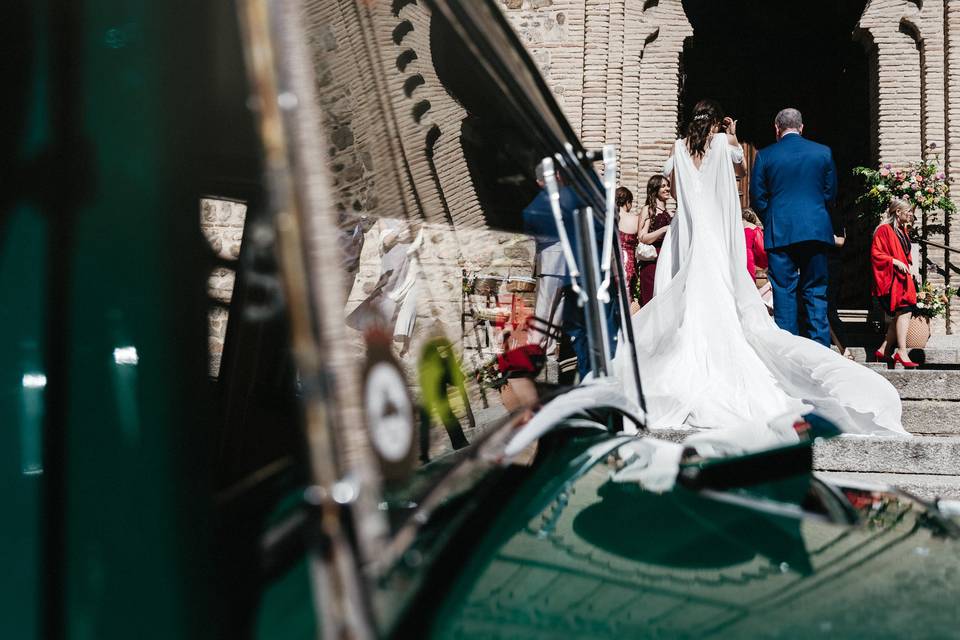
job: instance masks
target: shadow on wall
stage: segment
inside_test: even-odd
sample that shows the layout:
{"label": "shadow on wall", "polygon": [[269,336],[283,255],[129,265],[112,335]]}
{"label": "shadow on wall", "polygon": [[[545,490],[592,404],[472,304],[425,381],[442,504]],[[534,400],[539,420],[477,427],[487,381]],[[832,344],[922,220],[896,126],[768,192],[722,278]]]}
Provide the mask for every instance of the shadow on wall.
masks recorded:
{"label": "shadow on wall", "polygon": [[518,119],[497,97],[502,93],[485,74],[477,72],[477,60],[466,50],[448,22],[436,12],[431,19],[431,50],[444,53],[432,59],[437,75],[450,95],[469,113],[461,123],[460,138],[471,179],[487,225],[499,229],[517,231],[522,229],[522,210],[539,191],[535,179],[535,165],[541,160],[527,141],[528,135],[518,124]]}

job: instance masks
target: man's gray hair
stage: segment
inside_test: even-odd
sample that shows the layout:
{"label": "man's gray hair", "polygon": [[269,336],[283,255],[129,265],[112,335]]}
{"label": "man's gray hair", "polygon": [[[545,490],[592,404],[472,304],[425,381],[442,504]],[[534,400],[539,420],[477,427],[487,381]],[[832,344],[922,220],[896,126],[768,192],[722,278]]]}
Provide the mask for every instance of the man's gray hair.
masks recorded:
{"label": "man's gray hair", "polygon": [[775,119],[775,124],[781,131],[789,129],[794,129],[799,130],[803,125],[802,116],[799,110],[792,108],[785,108],[778,113]]}

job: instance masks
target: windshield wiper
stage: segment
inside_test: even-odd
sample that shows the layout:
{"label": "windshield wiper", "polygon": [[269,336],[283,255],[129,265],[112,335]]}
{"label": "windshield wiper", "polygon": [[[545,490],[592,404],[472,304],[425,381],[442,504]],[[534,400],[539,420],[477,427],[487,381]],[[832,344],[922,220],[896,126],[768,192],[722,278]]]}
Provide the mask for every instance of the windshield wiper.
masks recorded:
{"label": "windshield wiper", "polygon": [[604,238],[601,259],[601,267],[604,277],[597,291],[598,300],[602,303],[609,303],[611,299],[609,289],[612,277],[616,205],[616,181],[617,159],[614,145],[604,145],[603,150],[603,156],[604,168],[603,181],[606,199],[606,209],[604,227]]}

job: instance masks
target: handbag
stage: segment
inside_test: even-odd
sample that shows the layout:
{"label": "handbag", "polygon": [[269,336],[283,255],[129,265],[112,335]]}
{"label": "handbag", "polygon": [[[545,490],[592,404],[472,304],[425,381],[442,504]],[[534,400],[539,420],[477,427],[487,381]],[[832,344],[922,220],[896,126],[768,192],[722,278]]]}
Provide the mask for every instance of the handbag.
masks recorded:
{"label": "handbag", "polygon": [[641,242],[637,245],[636,252],[636,256],[637,260],[647,262],[656,260],[658,255],[656,247]]}

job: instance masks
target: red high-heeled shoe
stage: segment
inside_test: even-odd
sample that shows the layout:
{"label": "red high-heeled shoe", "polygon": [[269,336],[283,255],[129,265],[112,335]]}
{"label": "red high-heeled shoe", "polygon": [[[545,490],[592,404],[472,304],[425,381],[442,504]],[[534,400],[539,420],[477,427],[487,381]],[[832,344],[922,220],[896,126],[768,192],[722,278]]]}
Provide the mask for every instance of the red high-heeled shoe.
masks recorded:
{"label": "red high-heeled shoe", "polygon": [[884,351],[876,350],[874,354],[876,362],[886,362],[890,360],[889,356],[885,355]]}
{"label": "red high-heeled shoe", "polygon": [[893,357],[894,362],[900,364],[906,369],[911,369],[918,368],[919,364],[912,361],[907,360],[903,360],[899,353],[895,353]]}

